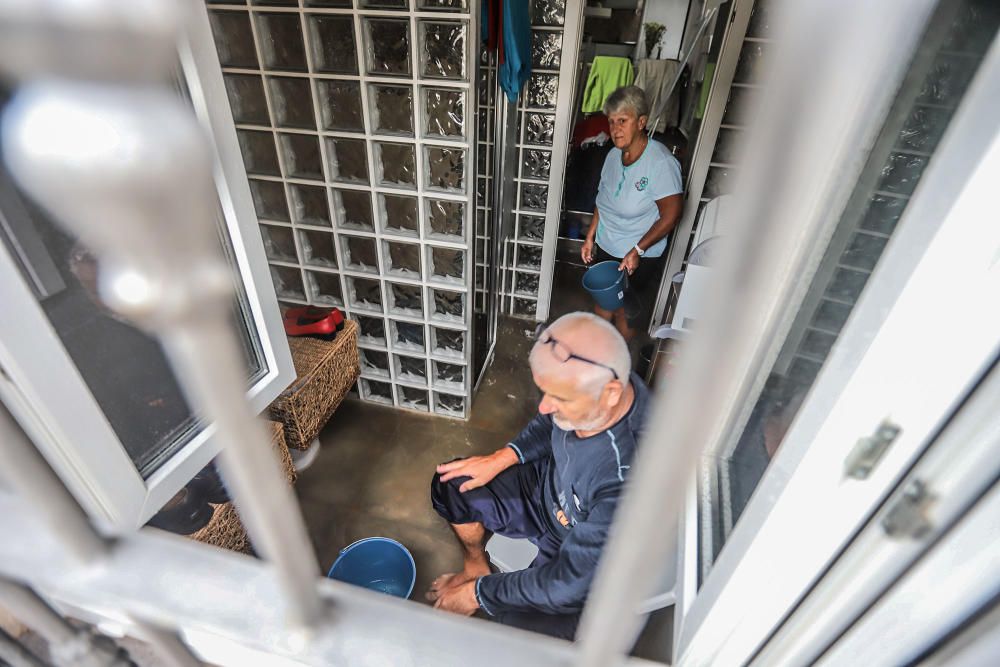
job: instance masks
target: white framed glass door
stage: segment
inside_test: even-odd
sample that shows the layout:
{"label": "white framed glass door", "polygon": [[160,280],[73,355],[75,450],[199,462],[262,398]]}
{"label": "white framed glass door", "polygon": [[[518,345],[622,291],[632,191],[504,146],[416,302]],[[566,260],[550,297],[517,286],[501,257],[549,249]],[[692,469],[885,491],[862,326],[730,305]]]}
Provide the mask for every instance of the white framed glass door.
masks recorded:
{"label": "white framed glass door", "polygon": [[1000,319],[992,307],[1000,293],[1000,233],[982,219],[1000,166],[995,119],[990,116],[990,82],[997,80],[997,49],[991,47],[1000,13],[981,2],[939,2],[928,21],[858,178],[834,227],[812,240],[818,253],[787,329],[770,359],[753,380],[754,395],[738,413],[732,427],[702,464],[681,538],[680,592],[675,637],[679,664],[741,664],[749,659],[892,490],[964,396],[996,358]]}
{"label": "white framed glass door", "polygon": [[[22,195],[5,174],[0,203],[4,220],[0,264],[3,299],[8,315],[0,323],[0,394],[62,479],[93,518],[113,530],[130,530],[142,525],[219,452],[211,428],[189,406],[158,343],[103,306],[97,293],[98,265],[92,254]],[[213,51],[186,47],[180,52],[182,88],[213,141],[216,157],[219,243],[233,270],[235,296],[231,318],[245,354],[248,399],[261,412],[295,377],[257,225],[217,62],[212,70]]]}

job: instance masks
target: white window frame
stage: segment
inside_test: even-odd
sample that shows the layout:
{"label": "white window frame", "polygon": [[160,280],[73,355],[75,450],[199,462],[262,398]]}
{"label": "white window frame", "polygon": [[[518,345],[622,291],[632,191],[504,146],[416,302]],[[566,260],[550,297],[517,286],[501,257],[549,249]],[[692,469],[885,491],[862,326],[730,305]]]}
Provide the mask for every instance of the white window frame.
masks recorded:
{"label": "white window frame", "polygon": [[[682,530],[679,602],[675,633],[678,664],[744,664],[783,620],[900,481],[963,396],[995,359],[1000,338],[1000,313],[990,306],[1000,293],[1000,230],[982,223],[1000,174],[1000,136],[990,112],[1000,70],[1000,49],[996,43],[980,67],[852,315],[771,464],[699,591],[692,595],[701,558],[691,524],[698,519],[689,502],[687,524]],[[867,480],[846,478],[843,463],[859,439],[873,433],[885,418],[903,429]],[[931,337],[945,354],[921,355]],[[945,317],[932,321],[927,304],[936,304]],[[924,361],[916,378],[911,371],[914,358]]]}
{"label": "white window frame", "polygon": [[[212,424],[206,426],[146,480],[139,474],[8,251],[0,245],[0,292],[5,311],[18,316],[0,318],[0,396],[89,515],[111,532],[125,532],[141,526],[220,451]],[[190,42],[180,45],[181,70],[196,113],[211,138],[216,155],[215,175],[220,206],[240,280],[244,286],[250,318],[261,347],[266,373],[249,388],[247,395],[255,411],[262,412],[295,379],[295,373],[267,263],[212,36],[200,22],[192,22],[191,30],[204,29],[207,34],[191,35]]]}

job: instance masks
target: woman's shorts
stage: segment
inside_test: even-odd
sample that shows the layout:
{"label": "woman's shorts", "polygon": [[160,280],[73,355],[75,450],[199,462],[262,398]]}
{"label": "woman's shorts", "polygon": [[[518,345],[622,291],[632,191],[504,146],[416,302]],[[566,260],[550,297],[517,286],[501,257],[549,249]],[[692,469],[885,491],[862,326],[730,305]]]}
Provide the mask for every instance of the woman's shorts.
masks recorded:
{"label": "woman's shorts", "polygon": [[[661,274],[664,261],[666,255],[662,255],[658,257],[648,258],[640,258],[639,265],[633,273],[628,276],[628,284],[631,290],[642,291],[649,282],[653,280],[658,280]],[[621,262],[622,258],[611,255],[595,243],[595,253],[594,263],[611,260]]]}

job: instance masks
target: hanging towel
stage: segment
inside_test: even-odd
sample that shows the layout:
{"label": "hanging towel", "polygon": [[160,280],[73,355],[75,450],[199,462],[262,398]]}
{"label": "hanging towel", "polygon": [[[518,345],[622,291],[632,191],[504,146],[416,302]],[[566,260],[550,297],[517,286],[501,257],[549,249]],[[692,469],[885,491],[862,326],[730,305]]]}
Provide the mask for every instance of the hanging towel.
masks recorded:
{"label": "hanging towel", "polygon": [[582,112],[587,113],[601,111],[605,101],[610,94],[620,87],[631,85],[634,79],[634,71],[630,60],[622,57],[596,56],[593,61],[587,81],[583,98]]}
{"label": "hanging towel", "polygon": [[531,73],[531,33],[528,0],[495,0],[502,5],[500,12],[501,17],[502,42],[499,46],[501,55],[498,76],[501,87],[511,103],[516,102],[520,92]]}
{"label": "hanging towel", "polygon": [[[679,91],[675,86],[668,99],[664,97],[667,92],[666,88],[673,83],[680,68],[680,62],[676,60],[658,60],[644,59],[639,61],[635,85],[644,89],[649,100],[651,115],[647,126],[658,132],[663,130],[669,125],[678,125],[677,117],[679,110]],[[658,118],[652,118],[658,113]]]}

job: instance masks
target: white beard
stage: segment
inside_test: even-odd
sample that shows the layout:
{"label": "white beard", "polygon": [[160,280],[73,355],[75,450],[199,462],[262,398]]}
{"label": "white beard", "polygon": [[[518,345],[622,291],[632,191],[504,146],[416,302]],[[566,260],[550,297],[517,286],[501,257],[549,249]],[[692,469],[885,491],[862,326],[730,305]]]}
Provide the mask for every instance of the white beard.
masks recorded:
{"label": "white beard", "polygon": [[606,420],[606,416],[595,415],[595,417],[578,423],[572,423],[553,416],[553,422],[561,429],[568,431],[592,431],[604,424]]}

